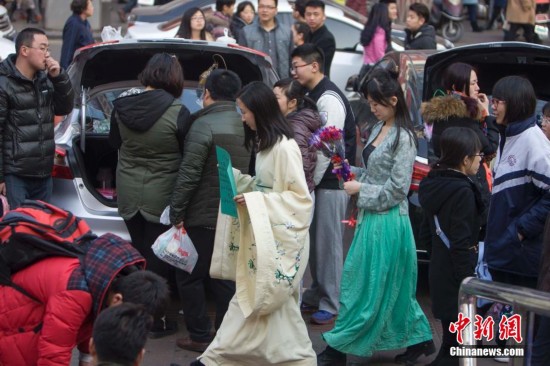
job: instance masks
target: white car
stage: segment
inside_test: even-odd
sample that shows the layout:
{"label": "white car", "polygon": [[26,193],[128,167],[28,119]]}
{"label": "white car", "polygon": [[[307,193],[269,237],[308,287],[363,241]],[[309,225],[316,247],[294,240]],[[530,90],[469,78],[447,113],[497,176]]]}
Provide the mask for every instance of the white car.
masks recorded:
{"label": "white car", "polygon": [[[361,32],[364,26],[365,17],[346,7],[331,3],[325,7],[325,13],[327,17],[325,24],[335,37],[337,47],[331,68],[331,79],[341,90],[345,91],[348,78],[353,75],[358,73],[363,63],[363,48],[359,41]],[[180,22],[181,17],[157,23],[136,21],[129,27],[125,37],[132,39],[156,39],[173,38],[177,32]],[[286,0],[278,1],[278,13],[277,18],[281,24],[289,26],[294,23],[291,6]],[[403,26],[395,25],[392,31],[392,45],[394,50],[400,51],[404,49],[404,35]],[[452,43],[438,36],[438,50],[443,50],[455,47]],[[206,12],[213,11],[214,4],[202,7]],[[252,0],[256,7],[257,0]]]}

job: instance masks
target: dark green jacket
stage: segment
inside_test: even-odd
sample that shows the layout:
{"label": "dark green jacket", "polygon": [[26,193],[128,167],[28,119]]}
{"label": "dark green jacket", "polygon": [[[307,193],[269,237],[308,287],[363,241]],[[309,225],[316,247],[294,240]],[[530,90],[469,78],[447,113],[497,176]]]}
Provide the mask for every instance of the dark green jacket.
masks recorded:
{"label": "dark green jacket", "polygon": [[184,221],[184,227],[215,227],[217,218],[220,197],[219,192],[219,180],[215,145],[217,145],[228,151],[231,157],[233,167],[247,173],[251,154],[244,148],[244,127],[234,102],[223,102],[215,103],[194,114],[195,121],[193,122],[185,139],[183,159],[172,196],[170,206],[170,218],[172,225]]}
{"label": "dark green jacket", "polygon": [[153,90],[134,95],[130,95],[119,98],[114,102],[114,109],[111,122],[111,142],[116,146],[117,138],[116,134],[118,129],[120,144],[119,158],[116,177],[118,201],[118,212],[127,221],[140,212],[147,221],[158,223],[162,212],[169,202],[175,183],[182,156],[180,147],[183,131],[181,127],[189,117],[189,113],[186,107],[182,106],[179,100],[163,90]]}

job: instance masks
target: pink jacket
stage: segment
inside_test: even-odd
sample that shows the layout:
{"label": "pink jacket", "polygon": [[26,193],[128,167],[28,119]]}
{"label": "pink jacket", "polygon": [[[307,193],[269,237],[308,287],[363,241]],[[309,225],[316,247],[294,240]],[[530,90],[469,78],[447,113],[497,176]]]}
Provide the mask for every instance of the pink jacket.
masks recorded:
{"label": "pink jacket", "polygon": [[377,27],[374,35],[371,41],[364,49],[364,64],[374,64],[383,57],[387,48],[387,44],[385,31],[381,27]]}

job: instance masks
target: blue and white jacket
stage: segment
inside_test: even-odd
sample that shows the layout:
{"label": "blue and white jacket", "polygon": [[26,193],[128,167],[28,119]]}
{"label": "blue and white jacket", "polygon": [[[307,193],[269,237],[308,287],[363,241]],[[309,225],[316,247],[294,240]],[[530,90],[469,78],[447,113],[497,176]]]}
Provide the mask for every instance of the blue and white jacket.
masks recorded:
{"label": "blue and white jacket", "polygon": [[[489,268],[530,277],[537,277],[541,255],[544,224],[550,210],[550,142],[535,123],[535,117],[526,120],[510,124],[501,133],[499,147],[493,173],[494,181],[486,234],[486,258]],[[518,232],[524,236],[524,241],[519,241]]]}

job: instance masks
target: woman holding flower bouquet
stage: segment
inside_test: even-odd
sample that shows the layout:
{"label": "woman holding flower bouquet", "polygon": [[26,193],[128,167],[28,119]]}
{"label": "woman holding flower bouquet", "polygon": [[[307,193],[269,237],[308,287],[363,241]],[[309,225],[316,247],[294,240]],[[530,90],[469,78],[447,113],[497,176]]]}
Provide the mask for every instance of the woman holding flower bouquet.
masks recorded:
{"label": "woman holding flower bouquet", "polygon": [[309,252],[309,230],[312,208],[312,203],[302,165],[302,157],[291,126],[282,114],[273,91],[262,82],[253,82],[242,88],[237,97],[237,105],[245,125],[245,144],[250,148],[255,144],[257,153],[255,178],[233,169],[237,192],[234,199],[237,204],[238,219],[223,219],[224,215],[220,215],[216,231],[216,240],[210,272],[212,277],[236,280],[236,292],[212,343],[193,365],[233,365],[248,366],[267,365],[312,366],[316,365],[316,358],[298,303],[300,285],[307,263]]}
{"label": "woman holding flower bouquet", "polygon": [[380,121],[374,126],[362,154],[364,168],[351,167],[352,172],[358,179],[345,182],[344,189],[350,195],[357,195],[358,218],[355,235],[345,262],[341,284],[340,309],[334,328],[322,336],[329,346],[318,356],[318,365],[346,365],[346,353],[369,358],[374,351],[396,349],[408,347],[406,352],[396,357],[398,363],[413,364],[422,354],[429,355],[435,351],[429,324],[416,299],[417,265],[415,244],[408,214],[407,194],[411,181],[414,160],[417,152],[415,137],[409,115],[399,83],[387,72],[382,70],[374,73],[364,87],[363,91],[373,113]]}

